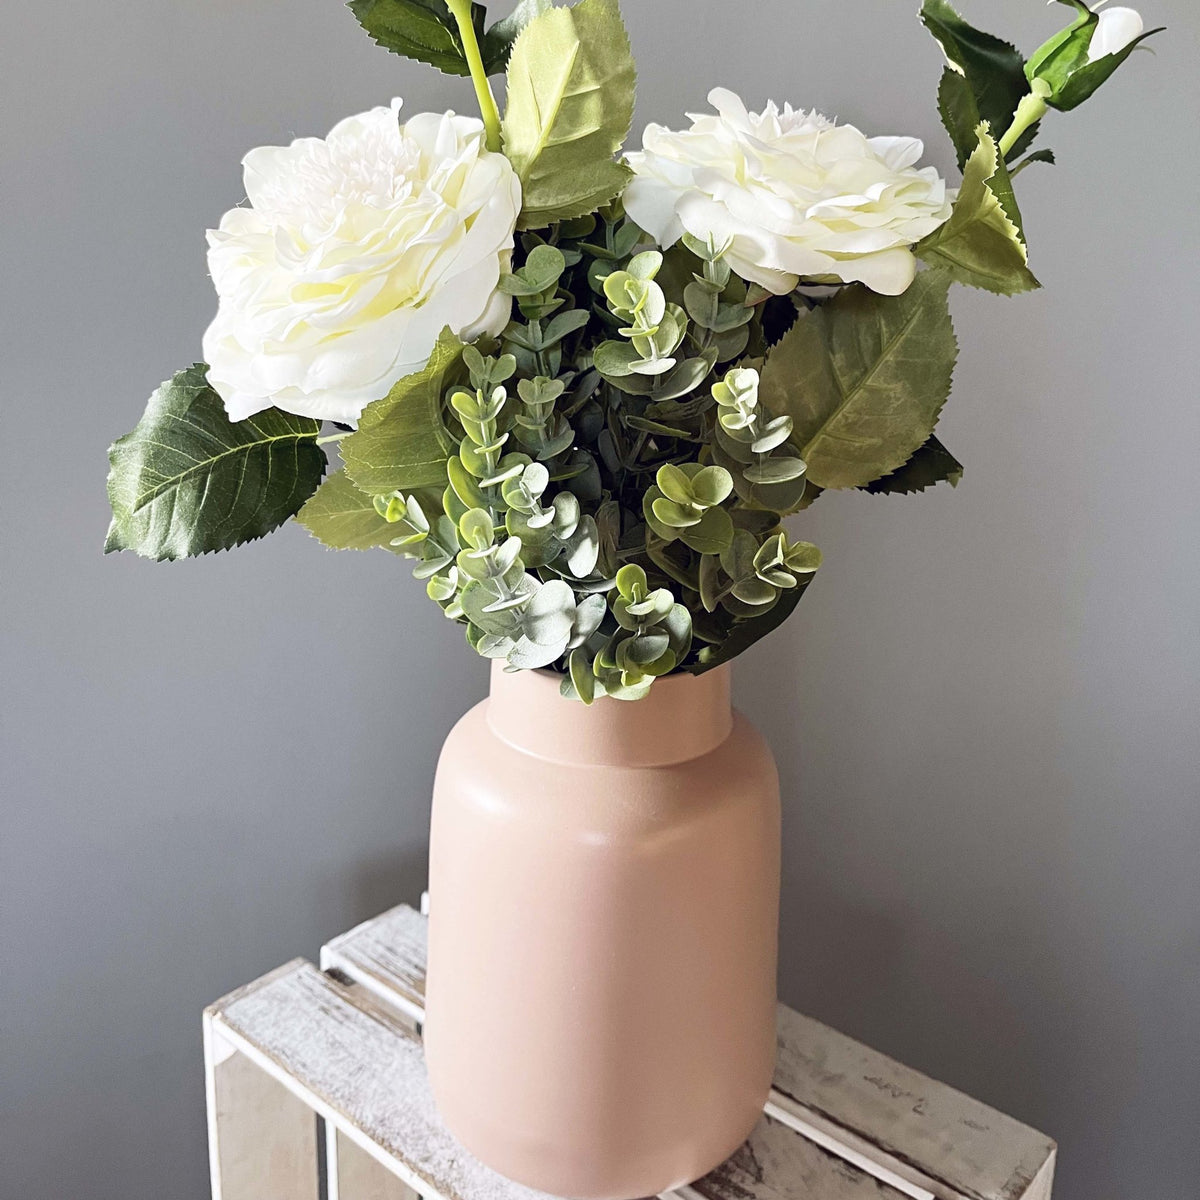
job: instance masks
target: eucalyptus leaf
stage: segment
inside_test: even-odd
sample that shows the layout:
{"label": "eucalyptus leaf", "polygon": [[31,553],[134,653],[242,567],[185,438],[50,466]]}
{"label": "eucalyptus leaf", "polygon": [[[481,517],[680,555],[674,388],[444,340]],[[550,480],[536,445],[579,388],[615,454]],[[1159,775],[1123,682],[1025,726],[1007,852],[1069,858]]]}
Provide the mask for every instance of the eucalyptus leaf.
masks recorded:
{"label": "eucalyptus leaf", "polygon": [[522,228],[537,228],[594,211],[621,192],[631,172],[615,160],[632,123],[635,71],[629,41],[616,0],[582,0],[573,7],[552,7],[529,22],[514,43],[508,67],[508,101],[503,123],[504,148],[521,181],[523,192]]}
{"label": "eucalyptus leaf", "polygon": [[316,443],[320,422],[269,409],[237,423],[230,422],[221,399],[206,381],[207,366],[196,363],[156,389],[134,431],[116,441],[109,451],[108,493],[113,515],[104,551],[128,550],[161,561],[220,551],[266,535],[294,515],[317,489],[326,468],[325,452]]}
{"label": "eucalyptus leaf", "polygon": [[795,440],[807,465],[807,479],[819,488],[861,487],[899,468],[929,438],[948,395],[958,350],[946,299],[951,278],[942,271],[923,271],[903,295],[885,298],[859,286],[847,288],[794,325],[768,357],[761,376],[760,399],[773,414],[792,416]]}
{"label": "eucalyptus leaf", "polygon": [[706,511],[698,523],[676,530],[679,539],[692,549],[700,553],[709,554],[719,553],[731,543],[734,535],[734,526],[728,511],[722,508],[712,508]]}
{"label": "eucalyptus leaf", "polygon": [[442,414],[442,396],[461,362],[463,345],[446,329],[439,338],[425,368],[396,382],[386,397],[369,405],[363,413],[357,430],[341,441],[340,449],[349,477],[362,491],[379,494],[445,484],[447,476],[447,463],[459,446],[447,429]]}
{"label": "eucalyptus leaf", "polygon": [[917,255],[934,266],[941,266],[955,281],[1003,295],[1012,295],[1038,288],[1040,284],[1027,266],[1027,252],[1017,227],[1007,216],[990,183],[1003,168],[996,143],[984,124],[977,131],[978,145],[965,166],[963,182],[949,219],[916,247]]}

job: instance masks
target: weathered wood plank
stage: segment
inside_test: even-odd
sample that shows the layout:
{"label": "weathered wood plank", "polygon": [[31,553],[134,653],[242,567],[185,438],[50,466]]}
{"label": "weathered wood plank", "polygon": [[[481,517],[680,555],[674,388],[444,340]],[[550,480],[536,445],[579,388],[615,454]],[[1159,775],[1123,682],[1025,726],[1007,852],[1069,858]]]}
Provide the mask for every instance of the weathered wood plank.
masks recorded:
{"label": "weathered wood plank", "polygon": [[799,1135],[784,1123],[765,1114],[745,1144],[720,1167],[681,1191],[686,1200],[803,1200],[908,1200],[907,1195],[880,1181],[851,1163]]}
{"label": "weathered wood plank", "polygon": [[[404,1200],[415,1191],[438,1200],[546,1200],[543,1194],[503,1179],[472,1158],[442,1126],[429,1092],[420,1042],[398,1020],[376,1006],[369,995],[347,988],[303,962],[291,964],[257,989],[247,989],[209,1011],[212,1028],[260,1078],[294,1093],[286,1098],[304,1109],[312,1131],[314,1110],[327,1119],[330,1200]],[[684,1192],[694,1200],[908,1200],[908,1196],[801,1137],[780,1122],[765,1116],[744,1147],[728,1162]],[[283,1192],[258,1192],[253,1200],[285,1200]],[[298,1191],[285,1194],[292,1200],[308,1194]]]}
{"label": "weathered wood plank", "polygon": [[[306,1103],[236,1048],[217,1026],[210,1010],[205,1013],[204,1038],[212,1200],[319,1200],[316,1116]],[[293,963],[268,978],[276,978],[295,968]]]}
{"label": "weathered wood plank", "polygon": [[[1049,1200],[1055,1158],[1055,1144],[1043,1135],[780,1004],[778,1012],[778,1054],[776,1076],[768,1114],[918,1200]],[[402,905],[340,937],[323,952],[322,960],[417,1022],[423,1021],[425,955],[424,917]]]}
{"label": "weathered wood plank", "polygon": [[806,1116],[825,1119],[839,1134],[866,1141],[896,1164],[897,1168],[944,1200],[1035,1200],[1030,1189],[1040,1175],[1047,1197],[1056,1144],[1036,1130],[784,1006],[779,1007],[775,1093],[780,1106],[797,1105]]}
{"label": "weathered wood plank", "polygon": [[360,925],[322,947],[320,963],[322,969],[340,971],[393,1007],[405,1013],[417,1024],[424,1020],[425,969],[427,946],[427,918],[407,906],[400,906]]}
{"label": "weathered wood plank", "polygon": [[[428,1087],[421,1044],[410,1031],[378,1009],[357,1005],[345,988],[307,963],[298,963],[255,988],[245,989],[209,1010],[214,1030],[363,1150],[385,1165],[400,1181],[431,1200],[544,1200],[543,1194],[503,1179],[478,1162],[454,1141],[438,1119]],[[296,1192],[287,1200],[302,1200],[304,1193]],[[268,1200],[267,1192],[252,1200]]]}

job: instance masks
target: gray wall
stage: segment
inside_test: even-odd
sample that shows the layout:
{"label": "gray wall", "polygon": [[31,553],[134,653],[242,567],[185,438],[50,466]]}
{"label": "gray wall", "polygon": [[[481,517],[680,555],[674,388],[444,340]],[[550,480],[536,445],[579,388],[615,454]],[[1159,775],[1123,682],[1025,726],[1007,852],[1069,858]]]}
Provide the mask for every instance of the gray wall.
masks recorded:
{"label": "gray wall", "polygon": [[[103,559],[105,447],[134,423],[151,388],[194,357],[214,304],[203,261],[203,230],[241,197],[238,159],[252,145],[325,132],[337,118],[402,93],[413,109],[472,105],[469,89],[373,48],[335,0],[210,0],[206,3],[6,4],[0,82],[3,92],[4,464],[1,472],[3,749],[0,1194],[24,1200],[195,1200],[207,1194],[199,1020],[201,1005],[422,887],[429,781],[442,735],[485,686],[485,670],[388,555],[329,555],[295,528],[231,555],[161,567],[126,556]],[[1061,166],[1029,170],[1020,183],[1042,293],[1014,301],[956,294],[963,357],[942,435],[968,466],[962,487],[908,500],[831,495],[804,522],[828,562],[794,621],[740,664],[739,698],[777,747],[787,793],[782,992],[787,1001],[1034,1124],[1061,1139],[1060,1200],[1183,1200],[1200,1178],[1200,862],[1196,389],[1199,12],[1192,0],[1145,0],[1171,31],[1077,115],[1047,122]],[[919,132],[944,170],[950,166],[932,103],[940,56],[912,16],[915,0],[762,0],[628,3],[642,70],[639,118],[675,121],[716,83],[815,106],[878,132]],[[971,0],[969,12],[1034,46],[1065,17],[1034,0]]]}

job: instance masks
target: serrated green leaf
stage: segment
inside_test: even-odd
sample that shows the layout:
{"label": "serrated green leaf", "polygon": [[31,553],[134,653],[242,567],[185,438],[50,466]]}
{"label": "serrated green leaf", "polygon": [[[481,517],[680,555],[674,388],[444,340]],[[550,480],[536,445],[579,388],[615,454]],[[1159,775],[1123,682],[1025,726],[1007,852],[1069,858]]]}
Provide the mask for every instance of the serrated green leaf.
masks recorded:
{"label": "serrated green leaf", "polygon": [[459,447],[445,426],[442,411],[442,397],[461,361],[462,343],[447,330],[443,330],[425,368],[398,381],[387,396],[369,405],[362,414],[358,429],[341,441],[340,450],[350,479],[360,490],[373,495],[445,484],[448,460]]}
{"label": "serrated green leaf", "polygon": [[[948,66],[943,73],[938,92],[938,106],[939,114],[955,148],[958,167],[963,169],[977,143],[975,132],[981,122],[979,110],[970,86],[965,77]],[[1040,131],[1040,122],[1034,122],[1019,137],[1007,155],[1009,161],[1020,156],[1033,143]],[[1014,201],[1009,216],[1020,226],[1020,218]]]}
{"label": "serrated green leaf", "polygon": [[523,206],[519,227],[535,228],[590,213],[619,194],[631,172],[613,159],[628,133],[633,115],[635,72],[629,41],[616,0],[582,0],[572,8],[554,7],[532,19],[513,45],[508,70],[508,100],[503,125],[504,148],[522,182]]}
{"label": "serrated green leaf", "polygon": [[735,658],[781,625],[793,612],[815,575],[799,580],[796,587],[781,593],[776,603],[760,616],[742,620],[735,624],[729,635],[719,644],[701,649],[697,662],[684,668],[688,673],[701,674]]}
{"label": "serrated green leaf", "polygon": [[291,518],[318,487],[326,466],[325,453],[316,443],[320,422],[270,409],[236,423],[230,422],[220,398],[207,382],[205,364],[195,364],[161,385],[151,397],[144,414],[133,431],[111,446],[108,494],[113,514],[104,551],[128,550],[159,560],[187,557],[225,549],[263,536]]}
{"label": "serrated green leaf", "polygon": [[552,0],[521,0],[508,16],[495,22],[488,30],[481,43],[481,53],[489,74],[500,73],[506,68],[514,41],[531,21],[552,7]]}
{"label": "serrated green leaf", "polygon": [[[1035,289],[1040,286],[1027,264],[1027,253],[1018,228],[1009,218],[992,186],[1003,167],[996,144],[984,124],[977,131],[978,145],[965,166],[963,182],[949,220],[915,247],[917,255],[932,265],[943,267],[955,281],[1000,294],[1011,295]],[[1000,179],[1001,188],[1012,188],[1007,179]]]}
{"label": "serrated green leaf", "polygon": [[1009,170],[1010,179],[1015,179],[1018,174],[1031,164],[1042,163],[1053,165],[1057,162],[1055,154],[1051,149],[1041,149],[1030,154]]}
{"label": "serrated green leaf", "polygon": [[[348,6],[366,32],[378,45],[401,56],[428,64],[447,74],[465,76],[470,74],[456,23],[444,0],[349,0]],[[478,34],[482,34],[484,7],[473,3],[472,16]]]}
{"label": "serrated green leaf", "polygon": [[390,545],[404,532],[403,526],[387,521],[375,509],[372,496],[361,492],[348,477],[344,468],[330,474],[300,510],[295,518],[310,534],[331,549],[365,549],[381,547],[400,554],[403,548]]}
{"label": "serrated green leaf", "polygon": [[1019,102],[1028,91],[1024,59],[1013,45],[968,24],[946,0],[924,0],[920,13],[921,20],[941,46],[952,69],[965,80],[974,99],[980,120],[988,121],[992,129],[1003,133],[1009,128]]}
{"label": "serrated green leaf", "polygon": [[939,114],[955,148],[959,170],[963,169],[977,143],[976,133],[980,120],[977,104],[969,84],[964,76],[947,66],[943,71],[938,91],[938,106]]}
{"label": "serrated green leaf", "polygon": [[950,278],[942,271],[923,271],[903,295],[886,298],[856,284],[797,322],[771,351],[761,372],[760,399],[773,414],[792,416],[794,440],[808,466],[807,479],[819,488],[860,487],[897,469],[929,438],[949,393],[957,349],[947,301]]}
{"label": "serrated green leaf", "polygon": [[964,468],[934,435],[898,470],[866,486],[864,490],[872,494],[910,494],[923,491],[941,482],[948,482],[954,488],[961,480]]}

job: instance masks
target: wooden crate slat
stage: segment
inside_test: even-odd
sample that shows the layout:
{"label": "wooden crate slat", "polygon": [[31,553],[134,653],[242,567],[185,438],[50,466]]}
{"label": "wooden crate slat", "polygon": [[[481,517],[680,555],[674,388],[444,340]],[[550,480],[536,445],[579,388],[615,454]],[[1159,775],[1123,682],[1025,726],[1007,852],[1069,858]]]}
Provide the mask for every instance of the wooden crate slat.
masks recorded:
{"label": "wooden crate slat", "polygon": [[326,1122],[327,1200],[419,1200],[418,1193],[400,1180],[383,1164],[347,1137],[331,1122]]}
{"label": "wooden crate slat", "polygon": [[406,905],[401,905],[361,924],[327,944],[321,951],[321,968],[341,971],[390,1005],[398,1008],[419,1023],[424,1017],[425,973],[427,945],[427,918]]}
{"label": "wooden crate slat", "polygon": [[343,987],[306,962],[256,988],[246,989],[209,1010],[213,1022],[232,1043],[287,1086],[364,1150],[385,1162],[401,1180],[424,1196],[448,1200],[544,1200],[543,1194],[511,1182],[490,1171],[461,1148],[440,1122],[430,1095],[421,1044],[400,1022],[355,1004]]}
{"label": "wooden crate slat", "polygon": [[270,1076],[230,1045],[207,1018],[204,1025],[204,1040],[212,1200],[318,1200],[316,1117],[310,1107],[277,1079]]}
{"label": "wooden crate slat", "polygon": [[802,1136],[782,1122],[765,1114],[746,1143],[716,1170],[680,1191],[684,1200],[837,1200],[908,1200],[908,1196]]}
{"label": "wooden crate slat", "polygon": [[[327,1120],[330,1131],[328,1159],[331,1172],[339,1171],[330,1193],[344,1200],[358,1200],[350,1185],[367,1189],[361,1194],[382,1200],[394,1193],[375,1171],[396,1171],[396,1196],[402,1184],[439,1200],[548,1200],[541,1193],[501,1178],[469,1155],[442,1126],[428,1088],[421,1045],[403,1021],[376,1007],[370,996],[357,993],[300,961],[208,1010],[208,1018],[221,1037],[269,1075],[272,1086],[285,1086]],[[765,1116],[736,1156],[685,1191],[690,1200],[876,1200],[908,1200],[907,1196],[796,1134],[780,1122]]]}
{"label": "wooden crate slat", "polygon": [[[877,1177],[918,1199],[931,1196],[941,1200],[1048,1200],[1055,1162],[1055,1144],[1042,1134],[781,1004],[778,1009],[778,1051],[775,1085],[767,1112],[780,1122],[839,1151],[852,1162],[867,1161]],[[334,968],[418,1021],[424,1020],[425,916],[401,905],[343,935],[324,950],[321,964]]]}
{"label": "wooden crate slat", "polygon": [[780,1099],[793,1102],[811,1114],[828,1119],[836,1128],[862,1137],[900,1163],[913,1167],[933,1185],[935,1196],[963,1196],[973,1200],[1039,1200],[1032,1188],[1036,1180],[1048,1196],[1056,1144],[1036,1130],[782,1005],[778,1015],[778,1046],[775,1087]]}

